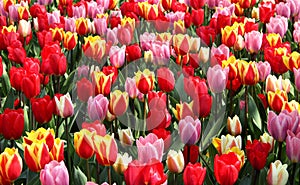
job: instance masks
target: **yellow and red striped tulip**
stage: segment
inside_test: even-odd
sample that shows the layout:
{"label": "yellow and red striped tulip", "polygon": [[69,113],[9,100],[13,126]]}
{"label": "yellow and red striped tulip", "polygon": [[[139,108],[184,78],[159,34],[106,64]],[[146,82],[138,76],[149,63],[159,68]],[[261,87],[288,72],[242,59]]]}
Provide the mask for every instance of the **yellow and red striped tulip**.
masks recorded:
{"label": "yellow and red striped tulip", "polygon": [[85,42],[83,46],[82,46],[85,56],[90,57],[97,61],[100,61],[103,57],[105,55],[106,47],[106,41],[102,39],[101,38],[101,37],[97,35],[98,36],[89,36],[84,38]]}
{"label": "yellow and red striped tulip", "polygon": [[54,135],[55,137],[54,131],[53,129],[49,129],[48,127],[47,131],[45,128],[40,127],[40,128],[35,131],[35,130],[30,131],[32,132],[27,132],[27,137],[26,135],[23,139],[23,145],[30,145],[35,142],[45,143],[47,146],[49,150],[51,150],[54,144]]}
{"label": "yellow and red striped tulip", "polygon": [[50,30],[52,33],[52,40],[55,41],[61,42],[64,38],[64,33],[65,35],[63,28],[56,27],[54,28],[50,28]]}
{"label": "yellow and red striped tulip", "polygon": [[78,38],[77,33],[74,33],[69,31],[65,33],[64,36],[64,40],[63,44],[64,46],[67,50],[71,50],[74,49],[78,42]]}
{"label": "yellow and red striped tulip", "polygon": [[269,105],[271,108],[272,109],[276,112],[281,112],[282,108],[284,104],[284,102],[288,101],[288,98],[287,93],[283,90],[276,90],[276,92],[269,91],[267,95],[268,95],[268,101]]}
{"label": "yellow and red striped tulip", "polygon": [[230,57],[226,60],[223,60],[222,63],[222,68],[224,68],[228,67],[229,68],[228,79],[230,81],[234,80],[237,76],[238,74],[237,61],[234,55]]}
{"label": "yellow and red striped tulip", "polygon": [[296,51],[293,52],[287,56],[283,55],[285,56],[282,56],[283,61],[286,67],[291,71],[293,71],[293,67],[294,68],[298,69],[300,66],[300,53],[299,53]]}
{"label": "yellow and red striped tulip", "polygon": [[112,78],[114,74],[114,73],[107,75],[100,71],[101,72],[95,72],[97,71],[93,72],[93,80],[95,87],[95,95],[102,94],[105,96],[108,96],[110,94],[112,82]]}
{"label": "yellow and red striped tulip", "polygon": [[222,38],[222,43],[229,47],[233,47],[235,43],[237,40],[238,35],[238,31],[237,26],[226,26],[225,28],[221,30]]}
{"label": "yellow and red striped tulip", "polygon": [[116,116],[120,116],[124,114],[126,111],[128,107],[129,101],[129,97],[127,92],[123,92],[119,90],[116,90],[110,93],[109,110],[112,114]]}
{"label": "yellow and red striped tulip", "polygon": [[76,28],[76,32],[80,35],[84,35],[88,33],[88,20],[82,17],[77,19],[76,18],[75,24]]}
{"label": "yellow and red striped tulip", "polygon": [[143,72],[139,70],[135,75],[136,85],[139,91],[144,94],[147,94],[148,92],[153,90],[154,86],[155,77],[154,72],[150,71],[149,69],[145,69]]}
{"label": "yellow and red striped tulip", "polygon": [[103,166],[110,166],[114,164],[117,158],[118,149],[117,144],[114,138],[114,135],[105,135],[104,137],[99,135],[95,135],[93,139],[94,143],[94,147],[96,156],[96,159],[99,164]]}
{"label": "yellow and red striped tulip", "polygon": [[174,32],[177,34],[182,34],[186,33],[186,29],[185,26],[184,21],[180,20],[176,21],[174,23]]}
{"label": "yellow and red striped tulip", "polygon": [[176,119],[179,120],[183,119],[187,116],[191,116],[193,117],[195,116],[193,112],[193,101],[189,103],[184,102],[179,104],[176,104],[176,109],[172,108],[172,110],[174,114]]}
{"label": "yellow and red striped tulip", "polygon": [[51,158],[48,147],[45,143],[41,142],[34,142],[30,145],[25,145],[24,150],[24,158],[25,162],[30,170],[34,172],[38,172],[42,169],[43,169],[45,165],[49,163],[51,160]]}
{"label": "yellow and red striped tulip", "polygon": [[190,37],[187,35],[179,34],[177,34],[173,36],[173,43],[174,49],[177,55],[185,55],[189,52],[190,46]]}
{"label": "yellow and red striped tulip", "polygon": [[54,160],[58,161],[59,162],[63,160],[64,160],[64,143],[60,138],[56,138],[54,142],[54,144],[50,152],[51,159]]}
{"label": "yellow and red striped tulip", "polygon": [[256,67],[255,62],[249,62],[249,63],[245,61],[241,60],[237,62],[238,67],[238,71],[239,79],[241,80],[242,84],[247,85],[255,85],[259,80],[259,74],[257,66]]}
{"label": "yellow and red striped tulip", "polygon": [[280,35],[277,33],[269,33],[268,35],[267,33],[266,39],[268,43],[271,47],[273,47],[280,43],[282,43],[282,39]]}
{"label": "yellow and red striped tulip", "polygon": [[17,179],[20,175],[22,171],[23,164],[22,159],[19,154],[18,151],[18,149],[12,148],[5,148],[4,152],[0,154],[0,169],[2,178],[10,182],[12,182]]}
{"label": "yellow and red striped tulip", "polygon": [[94,137],[95,133],[90,131],[86,129],[81,129],[80,132],[78,132],[74,133],[74,147],[76,152],[78,156],[84,159],[88,159],[92,157],[94,154],[93,135]]}
{"label": "yellow and red striped tulip", "polygon": [[289,102],[285,101],[287,102],[284,102],[282,109],[283,110],[287,110],[289,112],[293,112],[291,111],[297,110],[299,113],[300,115],[300,107],[299,102],[298,102],[294,100],[293,100]]}

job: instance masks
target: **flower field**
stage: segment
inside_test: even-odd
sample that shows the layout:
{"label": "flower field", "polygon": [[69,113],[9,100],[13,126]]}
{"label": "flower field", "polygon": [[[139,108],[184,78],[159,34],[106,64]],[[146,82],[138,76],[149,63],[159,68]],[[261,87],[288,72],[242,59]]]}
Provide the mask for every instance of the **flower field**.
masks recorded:
{"label": "flower field", "polygon": [[300,52],[300,0],[294,0],[13,0],[1,0],[0,8],[0,185],[93,185],[97,184],[156,185],[164,184],[179,185],[217,184],[224,185],[269,185],[300,184]]}

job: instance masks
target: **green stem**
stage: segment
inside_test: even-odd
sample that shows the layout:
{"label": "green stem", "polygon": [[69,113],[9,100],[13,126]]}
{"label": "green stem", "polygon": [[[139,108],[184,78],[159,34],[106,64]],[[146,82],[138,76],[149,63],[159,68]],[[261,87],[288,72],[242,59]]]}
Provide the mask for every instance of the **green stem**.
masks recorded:
{"label": "green stem", "polygon": [[248,125],[248,87],[246,84],[245,89],[245,124],[244,126],[245,130],[244,128],[245,132],[245,137],[247,137],[248,133],[247,129]]}
{"label": "green stem", "polygon": [[98,162],[96,163],[97,171],[96,180],[97,184],[100,184],[100,179],[101,171],[99,163]]}
{"label": "green stem", "polygon": [[280,160],[281,160],[282,146],[283,143],[282,142],[278,142],[278,149],[279,147],[277,159]]}
{"label": "green stem", "polygon": [[86,161],[86,165],[87,177],[88,181],[91,181],[90,171],[89,166],[89,162],[87,158]]}
{"label": "green stem", "polygon": [[108,177],[109,185],[113,184],[112,183],[111,172],[111,166],[109,166],[107,167]]}
{"label": "green stem", "polygon": [[[68,165],[67,165],[69,173],[70,175],[71,173],[71,164],[70,151],[70,147],[69,134],[69,130],[68,125],[67,118],[65,118],[65,133],[67,144],[67,152],[66,150],[67,157],[67,161]],[[70,177],[70,184],[72,184],[71,181],[71,174]]]}
{"label": "green stem", "polygon": [[258,182],[260,170],[254,170],[254,173],[252,177],[252,181],[251,184],[253,185],[257,185],[258,183],[256,182]]}
{"label": "green stem", "polygon": [[143,133],[145,134],[143,134],[145,138],[146,134],[146,132],[147,124],[146,126],[147,122],[146,124],[147,116],[147,96],[145,93],[144,98],[144,128]]}
{"label": "green stem", "polygon": [[[291,185],[295,185],[294,184],[296,173],[296,169],[297,163],[293,163],[292,169],[292,173],[290,177],[290,179]],[[299,181],[300,183],[300,180]]]}

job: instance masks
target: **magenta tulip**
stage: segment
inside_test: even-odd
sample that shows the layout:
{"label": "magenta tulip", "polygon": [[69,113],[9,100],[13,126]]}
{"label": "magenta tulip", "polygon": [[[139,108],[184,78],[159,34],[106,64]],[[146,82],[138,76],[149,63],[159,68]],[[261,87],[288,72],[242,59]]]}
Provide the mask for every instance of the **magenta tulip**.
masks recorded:
{"label": "magenta tulip", "polygon": [[193,145],[197,143],[200,138],[201,132],[201,123],[199,119],[193,119],[190,115],[179,121],[179,133],[181,140],[184,144]]}
{"label": "magenta tulip", "polygon": [[141,137],[136,141],[138,152],[138,158],[141,163],[147,163],[149,162],[154,158],[159,161],[162,161],[162,159],[164,148],[164,143],[163,139],[158,139],[158,138],[155,134],[151,133],[144,137],[146,138]]}
{"label": "magenta tulip", "polygon": [[229,68],[224,68],[223,70],[221,66],[217,64],[213,67],[209,67],[207,74],[207,79],[210,90],[214,93],[220,93],[226,88],[226,84],[227,84]]}
{"label": "magenta tulip", "polygon": [[93,98],[91,96],[88,101],[88,105],[87,109],[89,117],[92,121],[98,120],[103,121],[105,119],[108,109],[108,103],[109,105],[108,99],[101,94],[100,94]]}
{"label": "magenta tulip", "polygon": [[58,162],[54,160],[45,165],[44,169],[41,170],[40,175],[40,180],[42,185],[69,185],[69,176],[68,171],[63,161],[59,162]]}

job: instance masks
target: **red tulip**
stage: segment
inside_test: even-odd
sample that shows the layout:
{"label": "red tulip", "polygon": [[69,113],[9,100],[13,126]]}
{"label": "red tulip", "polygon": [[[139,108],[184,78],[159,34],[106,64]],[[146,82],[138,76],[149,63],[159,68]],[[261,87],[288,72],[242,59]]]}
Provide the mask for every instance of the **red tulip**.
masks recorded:
{"label": "red tulip", "polygon": [[0,77],[2,77],[3,73],[3,68],[2,57],[0,55]]}
{"label": "red tulip", "polygon": [[153,159],[149,163],[143,164],[136,160],[129,163],[127,170],[125,170],[124,175],[124,177],[126,184],[134,185],[151,184],[163,184],[167,180],[167,176],[164,173],[164,168],[162,163],[157,160]]}
{"label": "red tulip", "polygon": [[166,152],[169,148],[171,146],[172,142],[171,132],[163,128],[159,128],[157,129],[153,129],[152,132],[153,133],[159,138],[157,139],[163,139],[164,141],[164,152]]}
{"label": "red tulip", "polygon": [[141,93],[146,94],[150,91],[152,91],[154,87],[154,81],[155,81],[154,77],[154,73],[148,69],[146,69],[142,72],[143,71],[138,71],[135,75],[136,84],[138,89]]}
{"label": "red tulip", "polygon": [[170,92],[174,89],[175,85],[175,80],[173,72],[168,68],[166,67],[162,67],[157,70],[157,73],[158,85],[161,90],[165,92]]}
{"label": "red tulip", "polygon": [[12,42],[7,48],[9,54],[8,55],[8,59],[16,63],[20,64],[24,63],[23,62],[26,57],[26,52],[21,42],[17,40],[16,40]]}
{"label": "red tulip", "polygon": [[259,13],[260,21],[263,23],[268,23],[271,17],[274,15],[275,11],[275,4],[274,6],[272,2],[261,2],[259,5]]}
{"label": "red tulip", "polygon": [[52,33],[53,32],[44,30],[40,32],[37,32],[37,36],[38,42],[41,48],[42,48],[50,42],[52,42]]}
{"label": "red tulip", "polygon": [[77,83],[77,93],[79,100],[81,100],[83,102],[88,102],[86,101],[90,98],[89,97],[93,95],[93,86],[91,82],[87,79],[85,77],[83,78],[79,81]]}
{"label": "red tulip", "polygon": [[281,45],[274,47],[269,47],[265,48],[264,52],[265,54],[265,60],[269,62],[271,66],[272,71],[278,74],[282,74],[288,71],[288,69],[285,65],[283,61],[283,56],[288,56],[291,52],[290,46],[288,45],[281,44]]}
{"label": "red tulip", "polygon": [[126,46],[126,60],[129,62],[136,60],[142,57],[141,49],[139,45],[137,44],[134,44]]}
{"label": "red tulip", "polygon": [[21,86],[23,77],[25,76],[26,72],[23,68],[17,68],[13,66],[10,70],[9,73],[11,86],[17,90],[17,91],[21,91]]}
{"label": "red tulip", "polygon": [[47,123],[52,119],[52,115],[53,115],[55,109],[55,105],[53,101],[50,97],[51,96],[47,95],[42,98],[32,98],[31,100],[32,110],[36,121],[39,123],[44,124],[42,123]]}
{"label": "red tulip", "polygon": [[32,98],[40,94],[40,79],[39,75],[38,75],[34,73],[26,73],[24,77],[22,79],[21,85],[21,89],[25,95],[28,99]]}
{"label": "red tulip", "polygon": [[247,158],[252,166],[255,170],[261,170],[265,166],[269,151],[270,147],[271,147],[269,143],[263,143],[257,140],[254,140],[252,144],[252,142],[248,140],[246,146],[246,148]]}
{"label": "red tulip", "polygon": [[192,99],[194,100],[193,106],[193,110],[195,115],[198,115],[203,118],[207,117],[210,113],[212,105],[212,97],[208,94],[203,94],[205,95],[197,94],[199,95]]}
{"label": "red tulip", "polygon": [[193,163],[188,163],[188,164],[185,169],[183,175],[183,180],[185,185],[202,185],[204,181],[206,173],[206,168],[203,168],[201,164],[199,163],[191,164]]}
{"label": "red tulip", "polygon": [[204,6],[204,5],[206,1],[204,0],[194,0],[190,1],[190,3],[191,7],[197,10],[198,9],[199,9]]}
{"label": "red tulip", "polygon": [[241,163],[238,158],[236,153],[231,152],[227,154],[222,154],[221,156],[217,155],[215,156],[214,161],[214,172],[217,182],[221,185],[232,185],[237,181],[239,173],[241,167]]}
{"label": "red tulip", "polygon": [[208,93],[208,88],[206,84],[204,79],[202,79],[198,76],[189,76],[188,78],[184,78],[184,89],[187,94],[193,98],[195,98],[199,95],[204,95]]}
{"label": "red tulip", "polygon": [[202,25],[204,18],[204,11],[203,9],[200,9],[196,10],[192,10],[191,17],[193,24],[197,27],[201,25]]}
{"label": "red tulip", "polygon": [[10,140],[14,139],[13,140],[19,139],[22,135],[24,128],[24,114],[23,109],[21,109],[13,110],[6,108],[2,114],[0,114],[0,132],[4,137],[6,139]]}
{"label": "red tulip", "polygon": [[45,14],[47,13],[46,8],[44,5],[40,5],[37,3],[33,4],[30,8],[30,15],[34,18],[35,18],[40,14]]}
{"label": "red tulip", "polygon": [[[199,146],[195,145],[185,145],[184,148],[183,152],[185,164],[191,163],[194,164],[197,162],[199,154]],[[190,156],[188,157],[188,152]],[[190,150],[189,152],[187,151]],[[189,158],[189,160],[187,159]]]}

